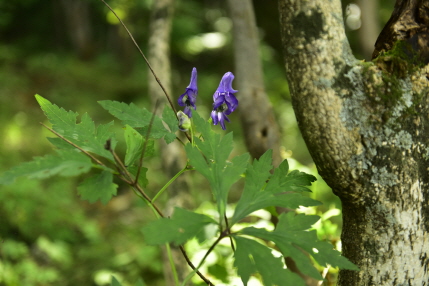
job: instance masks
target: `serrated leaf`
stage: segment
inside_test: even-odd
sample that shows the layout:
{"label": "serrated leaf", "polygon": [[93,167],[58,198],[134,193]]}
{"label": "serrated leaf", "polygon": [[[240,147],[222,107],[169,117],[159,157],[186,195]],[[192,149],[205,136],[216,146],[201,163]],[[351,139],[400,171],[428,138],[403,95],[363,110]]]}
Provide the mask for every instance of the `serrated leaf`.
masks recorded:
{"label": "serrated leaf", "polygon": [[56,150],[56,155],[50,154],[43,157],[35,157],[32,161],[23,163],[7,171],[0,176],[0,184],[12,184],[17,177],[25,176],[31,179],[44,179],[56,175],[64,176],[68,177],[75,176],[88,172],[92,167],[93,165],[88,157],[75,150]]}
{"label": "serrated leaf", "polygon": [[164,138],[167,144],[171,143],[172,142],[176,139],[176,135],[175,133],[179,130],[178,126],[178,122],[176,117],[174,113],[169,106],[165,106],[163,112],[162,116],[162,120],[166,123],[170,130],[170,133],[165,135]]}
{"label": "serrated leaf", "polygon": [[[132,103],[128,104],[121,102],[105,100],[103,101],[98,101],[99,104],[111,114],[122,121],[122,124],[127,125],[127,124],[137,130],[142,136],[146,137],[147,130],[151,122],[152,113],[144,108],[142,109],[138,107]],[[165,128],[160,118],[155,115],[154,119],[149,136],[148,138],[159,139],[166,135],[170,134],[170,131]]]}
{"label": "serrated leaf", "polygon": [[120,282],[112,275],[111,278],[111,286],[122,286]]}
{"label": "serrated leaf", "polygon": [[[132,165],[136,160],[140,158],[142,150],[144,146],[145,138],[139,133],[129,125],[125,125],[124,135],[127,147],[126,151],[125,162],[126,166]],[[146,158],[154,154],[154,144],[153,140],[149,140],[146,146],[145,153],[144,157]]]}
{"label": "serrated leaf", "polygon": [[259,272],[262,277],[265,286],[277,285],[280,286],[288,286],[292,285],[297,286],[305,286],[304,281],[296,274],[285,268],[281,257],[274,257],[270,249],[267,247],[253,240],[237,236],[234,237],[236,244],[236,250],[234,254],[234,266],[237,267],[237,272],[246,286],[252,273]]}
{"label": "serrated leaf", "polygon": [[249,156],[247,153],[228,161],[228,158],[233,148],[232,133],[229,133],[222,138],[210,129],[210,125],[196,113],[193,115],[196,129],[200,131],[203,136],[204,140],[194,137],[196,148],[188,143],[185,147],[190,164],[208,180],[217,204],[219,213],[224,214],[226,205],[228,193],[231,186],[240,178],[241,174],[245,172]]}
{"label": "serrated leaf", "polygon": [[316,180],[315,176],[296,171],[288,172],[289,168],[286,160],[275,170],[273,175],[269,174],[272,167],[271,162],[271,151],[267,151],[259,160],[254,160],[253,164],[247,167],[245,186],[242,196],[238,202],[232,219],[231,224],[234,224],[256,210],[262,209],[273,206],[288,208],[297,208],[300,206],[316,206],[321,204],[320,202],[304,196],[299,193],[310,190],[305,187],[311,185],[312,181]]}
{"label": "serrated leaf", "polygon": [[91,204],[99,200],[105,205],[117,192],[117,185],[113,183],[113,174],[108,171],[102,171],[100,174],[90,177],[84,180],[78,187],[78,193],[83,200],[88,200]]}
{"label": "serrated leaf", "polygon": [[325,266],[329,264],[334,267],[338,266],[343,269],[357,270],[356,266],[340,255],[338,251],[334,250],[332,245],[328,242],[318,241],[316,231],[307,231],[311,226],[318,221],[319,216],[307,216],[303,214],[296,215],[292,212],[280,215],[276,229],[272,233],[264,229],[259,229],[251,227],[243,229],[240,233],[256,237],[266,240],[273,241],[280,250],[284,256],[293,258],[297,266],[301,272],[314,278],[319,280],[324,279],[313,265],[309,257],[302,252],[303,249],[314,258],[320,265]]}
{"label": "serrated leaf", "polygon": [[[114,135],[110,130],[113,125],[113,121],[107,124],[101,124],[96,128],[94,123],[90,117],[86,113],[82,116],[80,124],[76,124],[76,119],[78,114],[71,111],[68,112],[47,100],[39,95],[35,95],[36,99],[47,117],[52,124],[52,128],[57,132],[70,141],[74,143],[86,151],[99,155],[112,161],[113,157],[109,151],[105,150],[104,146],[107,140],[111,138],[111,145],[114,150],[116,144],[116,140],[114,140]],[[61,143],[57,140],[50,140],[57,148],[71,149],[68,143]]]}
{"label": "serrated leaf", "polygon": [[204,232],[205,226],[209,224],[216,224],[216,222],[211,218],[205,215],[196,213],[180,208],[176,207],[173,214],[172,218],[162,218],[150,223],[142,229],[145,238],[145,242],[152,245],[158,245],[173,242],[178,245],[182,244],[191,238],[196,236],[202,239],[205,237]]}

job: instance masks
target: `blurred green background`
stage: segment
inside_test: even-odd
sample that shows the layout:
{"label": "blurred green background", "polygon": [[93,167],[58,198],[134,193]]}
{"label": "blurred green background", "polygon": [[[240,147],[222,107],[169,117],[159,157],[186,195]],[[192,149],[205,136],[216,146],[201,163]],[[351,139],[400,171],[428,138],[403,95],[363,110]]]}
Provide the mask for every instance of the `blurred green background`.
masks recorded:
{"label": "blurred green background", "polygon": [[[97,100],[117,100],[150,108],[147,92],[147,67],[123,29],[99,0],[0,0],[0,172],[36,156],[41,156],[51,151],[52,147],[45,137],[54,137],[38,123],[47,121],[34,98],[36,92],[59,106],[82,114],[88,112],[96,123],[107,123],[113,119],[97,104]],[[105,206],[99,203],[91,204],[80,200],[76,193],[77,179],[56,178],[44,181],[20,180],[9,186],[0,186],[0,285],[108,285],[112,273],[126,285],[132,285],[141,277],[150,285],[164,285],[160,249],[145,245],[140,232],[142,224],[154,218],[146,206],[124,185],[119,183],[118,195]],[[232,49],[231,24],[224,1],[177,0],[175,8],[171,46],[173,97],[177,98],[188,84],[191,68],[198,67],[199,104],[210,109],[213,92],[216,88],[223,73],[234,70]],[[283,136],[283,156],[291,159],[291,165],[316,174],[316,170],[298,130],[284,72],[276,1],[255,1],[254,5],[260,33],[261,53],[264,68],[266,88],[281,127]],[[363,0],[357,3],[343,1],[348,36],[357,59],[370,59],[364,44],[371,46],[375,40],[364,33],[365,15],[372,15],[370,30],[377,35],[393,9],[394,0],[374,1],[377,5],[367,9]],[[112,0],[108,2],[123,19],[143,50],[147,51],[148,30],[152,0]],[[324,221],[317,226],[320,237],[338,243],[341,229],[340,202],[319,177],[312,196],[324,203],[322,207],[301,212],[324,214]],[[162,173],[159,159],[154,158],[146,162],[153,175],[148,192],[154,194],[168,179]],[[227,126],[229,131],[234,131],[238,151],[245,152],[237,114],[231,116],[232,123]],[[197,205],[211,196],[207,194],[194,196]],[[335,285],[334,271],[331,278],[323,285]],[[204,186],[205,181],[196,179],[193,186]],[[215,267],[213,274],[222,272]]]}

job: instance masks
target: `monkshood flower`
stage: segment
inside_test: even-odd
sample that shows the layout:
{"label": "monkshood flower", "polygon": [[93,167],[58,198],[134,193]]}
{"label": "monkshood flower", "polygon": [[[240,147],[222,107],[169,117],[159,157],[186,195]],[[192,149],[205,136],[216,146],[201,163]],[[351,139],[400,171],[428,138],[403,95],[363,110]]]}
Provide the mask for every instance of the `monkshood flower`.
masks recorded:
{"label": "monkshood flower", "polygon": [[191,106],[194,110],[196,110],[196,106],[195,104],[198,91],[197,86],[197,71],[195,67],[194,67],[192,71],[190,83],[186,89],[185,93],[184,93],[180,96],[178,100],[178,104],[181,106],[185,106],[184,112],[190,119],[192,116]]}
{"label": "monkshood flower", "polygon": [[230,72],[226,72],[222,78],[219,86],[213,96],[214,103],[213,104],[213,111],[211,112],[211,116],[214,125],[220,124],[223,130],[226,129],[225,125],[225,121],[230,122],[229,118],[226,116],[233,112],[237,108],[238,104],[238,100],[234,95],[237,91],[232,88],[232,82],[235,76]]}

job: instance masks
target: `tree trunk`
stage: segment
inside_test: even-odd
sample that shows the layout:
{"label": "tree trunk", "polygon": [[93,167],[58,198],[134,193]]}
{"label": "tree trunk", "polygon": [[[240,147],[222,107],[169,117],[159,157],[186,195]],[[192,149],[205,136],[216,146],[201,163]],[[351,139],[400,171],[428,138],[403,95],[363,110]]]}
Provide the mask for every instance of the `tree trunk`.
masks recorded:
{"label": "tree trunk", "polygon": [[269,149],[273,149],[273,162],[274,166],[278,166],[281,162],[280,149],[280,138],[279,129],[270,103],[267,95],[265,91],[261,58],[259,54],[259,38],[252,2],[249,0],[228,0],[228,5],[233,25],[235,71],[237,79],[237,84],[240,116],[245,138],[245,143],[249,152],[254,158],[258,158],[262,155]]}
{"label": "tree trunk", "polygon": [[[429,285],[429,183],[428,164],[429,154],[428,119],[429,66],[421,68],[411,64],[395,55],[381,57],[374,63],[357,61],[352,54],[344,30],[342,10],[340,1],[292,0],[279,0],[280,17],[287,77],[299,126],[320,174],[341,199],[343,206],[343,231],[342,236],[343,254],[360,267],[361,271],[340,271],[339,286],[368,285]],[[418,1],[425,5],[426,1]]]}
{"label": "tree trunk", "polygon": [[[170,43],[171,25],[173,14],[174,0],[158,0],[153,3],[151,19],[148,58],[151,65],[167,92],[171,97],[171,79],[170,50]],[[167,145],[164,141],[160,141],[160,146],[162,162],[162,168],[168,179],[177,174],[186,164],[186,159],[181,145],[176,141]],[[191,208],[192,200],[189,193],[189,188],[186,174],[182,174],[179,178],[174,181],[168,189],[168,202],[164,213],[169,217],[172,213],[175,206],[180,207]],[[148,76],[149,86],[149,94],[153,104],[159,100],[162,102],[158,107],[157,114],[161,114],[166,102],[166,96],[150,72]],[[171,249],[176,268],[180,281],[183,281],[189,269],[179,249],[171,244]],[[166,285],[175,285],[174,278],[170,266],[168,257],[165,249],[163,249],[163,262]]]}

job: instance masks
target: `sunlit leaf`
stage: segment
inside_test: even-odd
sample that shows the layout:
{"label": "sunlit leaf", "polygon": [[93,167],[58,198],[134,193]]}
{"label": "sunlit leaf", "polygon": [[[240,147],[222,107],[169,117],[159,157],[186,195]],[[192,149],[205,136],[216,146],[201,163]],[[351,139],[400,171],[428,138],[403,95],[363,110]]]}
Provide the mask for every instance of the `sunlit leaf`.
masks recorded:
{"label": "sunlit leaf", "polygon": [[[52,124],[52,128],[66,139],[74,143],[81,148],[86,151],[96,154],[113,161],[113,155],[104,147],[107,140],[111,140],[112,149],[114,149],[116,142],[114,135],[110,130],[113,125],[113,121],[107,124],[102,124],[97,127],[86,112],[81,118],[81,122],[76,124],[76,119],[78,114],[71,111],[67,111],[50,102],[50,101],[36,94],[36,99],[47,117]],[[71,149],[71,145],[67,143],[59,143],[59,139],[51,139],[50,141],[58,148]]]}
{"label": "sunlit leaf", "polygon": [[322,203],[302,195],[301,192],[306,191],[311,191],[305,186],[309,186],[316,178],[311,175],[296,171],[292,171],[288,173],[289,168],[286,160],[275,170],[272,176],[269,171],[272,169],[271,162],[271,151],[267,151],[259,160],[254,160],[253,164],[248,167],[246,174],[245,188],[241,197],[237,204],[231,223],[234,224],[254,211],[272,206],[288,208],[294,209],[300,206],[316,206]]}
{"label": "sunlit leaf", "polygon": [[234,254],[234,266],[237,267],[237,272],[246,286],[251,275],[257,272],[261,275],[265,286],[277,285],[280,286],[305,286],[304,281],[296,274],[285,268],[281,257],[274,257],[271,250],[267,247],[253,240],[236,236],[234,237],[236,244],[236,250]]}

